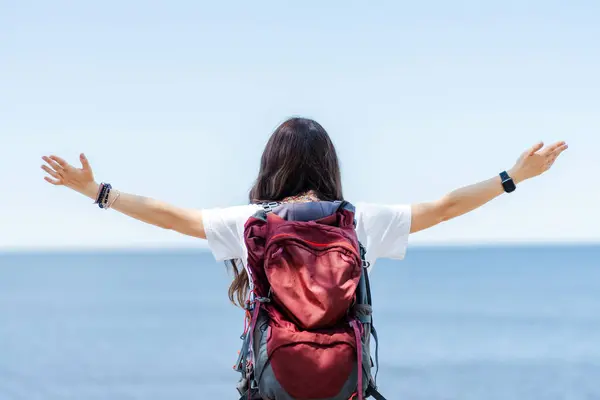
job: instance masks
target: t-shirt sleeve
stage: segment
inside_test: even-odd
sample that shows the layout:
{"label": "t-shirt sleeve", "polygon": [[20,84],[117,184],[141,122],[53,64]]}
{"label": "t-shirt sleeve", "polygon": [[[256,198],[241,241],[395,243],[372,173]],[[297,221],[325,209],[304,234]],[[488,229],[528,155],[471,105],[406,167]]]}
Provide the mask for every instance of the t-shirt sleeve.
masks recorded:
{"label": "t-shirt sleeve", "polygon": [[206,209],[202,211],[203,222],[209,247],[217,261],[221,261],[236,258],[245,259],[243,239],[244,226],[246,222],[255,212],[257,207],[253,205],[246,205],[224,208]]}
{"label": "t-shirt sleeve", "polygon": [[383,205],[377,204],[359,203],[356,208],[357,228],[357,233],[361,241],[367,250],[367,259],[373,262],[378,258],[403,259],[406,253],[411,225],[411,205]]}

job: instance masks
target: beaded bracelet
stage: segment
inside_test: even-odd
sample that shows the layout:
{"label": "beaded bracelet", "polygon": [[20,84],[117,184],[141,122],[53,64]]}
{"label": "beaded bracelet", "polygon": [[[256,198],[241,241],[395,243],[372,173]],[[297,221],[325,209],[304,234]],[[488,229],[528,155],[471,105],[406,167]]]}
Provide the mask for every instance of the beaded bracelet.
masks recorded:
{"label": "beaded bracelet", "polygon": [[100,208],[104,208],[108,199],[108,196],[112,187],[111,185],[106,183],[102,183],[102,188],[98,197],[96,201]]}
{"label": "beaded bracelet", "polygon": [[102,208],[106,208],[106,207],[112,187],[110,184],[106,184],[107,188],[107,189],[102,200]]}
{"label": "beaded bracelet", "polygon": [[100,203],[100,208],[106,209],[106,208],[111,190],[112,188],[110,184],[107,184],[106,187],[107,187],[103,198]]}
{"label": "beaded bracelet", "polygon": [[94,204],[101,204],[102,200],[107,188],[106,184],[102,183],[101,182],[99,191],[95,201]]}

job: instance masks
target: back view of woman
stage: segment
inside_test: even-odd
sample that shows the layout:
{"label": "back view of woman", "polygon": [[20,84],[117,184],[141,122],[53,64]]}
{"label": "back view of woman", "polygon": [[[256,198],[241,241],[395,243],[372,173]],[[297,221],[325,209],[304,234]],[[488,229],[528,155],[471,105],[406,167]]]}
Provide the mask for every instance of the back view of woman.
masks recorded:
{"label": "back view of woman", "polygon": [[[390,205],[346,202],[343,195],[338,158],[332,141],[321,125],[311,119],[293,118],[281,124],[271,136],[262,155],[258,176],[249,194],[249,204],[223,208],[198,210],[180,208],[154,199],[126,193],[105,183],[99,184],[95,181],[88,159],[81,153],[81,168],[76,168],[57,156],[43,157],[47,181],[54,185],[65,186],[94,200],[100,208],[113,209],[138,220],[166,229],[207,240],[211,250],[217,260],[233,260],[234,278],[229,291],[231,301],[250,311],[257,310],[254,316],[249,315],[249,324],[259,323],[258,301],[262,299],[269,304],[265,305],[265,317],[285,316],[274,324],[287,332],[317,332],[285,311],[286,299],[277,299],[277,291],[271,299],[271,289],[258,296],[255,286],[262,270],[257,265],[268,267],[263,247],[256,247],[254,235],[265,230],[260,225],[275,221],[294,220],[298,235],[306,233],[307,224],[302,213],[318,213],[331,206],[331,212],[319,214],[328,233],[340,228],[337,224],[346,217],[353,219],[353,236],[344,236],[351,244],[344,244],[353,255],[359,243],[364,265],[373,265],[378,258],[402,259],[405,255],[409,235],[474,210],[504,193],[512,193],[519,184],[548,170],[567,146],[563,141],[544,147],[541,142],[522,153],[513,167],[505,171],[500,170],[488,180],[455,190],[432,202]],[[246,380],[240,392],[247,398],[294,399],[293,391],[302,389],[281,390],[282,383],[275,378],[291,373],[286,366],[267,373],[263,379],[248,375],[244,365],[242,373]],[[357,398],[378,393],[368,391],[369,383],[362,382],[362,375],[352,368],[353,379],[340,381],[340,387],[352,382]],[[259,362],[261,344],[252,342],[253,334],[251,330],[242,353]],[[324,395],[316,392],[319,383],[312,377],[314,398],[305,394],[300,398],[349,399],[341,389]],[[339,292],[330,287],[331,293],[308,294],[308,299],[320,299],[316,308],[327,313],[327,297]],[[357,344],[353,351],[361,356],[360,341],[368,347],[364,327],[358,323],[355,327]],[[349,254],[328,257],[332,265],[347,265]],[[306,265],[317,259],[318,248],[313,248],[304,256]],[[292,291],[292,296],[302,296],[311,290],[322,290],[323,286],[308,286],[301,291]],[[350,288],[353,296],[360,278],[353,275],[355,284],[347,286],[345,281],[338,281],[340,287]],[[330,274],[309,269],[310,280],[316,272],[320,277],[331,278]],[[251,385],[248,379],[261,381],[261,391]],[[325,361],[315,361],[316,365],[326,369]],[[278,207],[277,215],[266,215]],[[289,363],[299,362],[297,354]],[[276,253],[292,251],[281,248]],[[285,267],[303,269],[305,265],[291,267]],[[293,279],[309,276],[300,274]],[[337,220],[329,215],[339,214]]]}

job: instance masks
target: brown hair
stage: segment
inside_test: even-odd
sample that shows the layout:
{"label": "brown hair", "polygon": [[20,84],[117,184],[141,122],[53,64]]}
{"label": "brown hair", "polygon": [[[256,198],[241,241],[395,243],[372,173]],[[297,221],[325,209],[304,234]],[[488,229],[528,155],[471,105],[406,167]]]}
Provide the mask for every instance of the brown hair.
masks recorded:
{"label": "brown hair", "polygon": [[[318,199],[325,201],[343,200],[340,165],[334,145],[324,128],[314,120],[296,117],[288,119],[279,126],[274,132],[267,143],[261,158],[259,174],[249,194],[249,203],[258,203],[266,201],[279,201],[311,191],[315,194]],[[233,281],[228,292],[231,302],[243,307],[248,293],[249,283],[248,276],[240,260],[230,260],[234,276]]]}

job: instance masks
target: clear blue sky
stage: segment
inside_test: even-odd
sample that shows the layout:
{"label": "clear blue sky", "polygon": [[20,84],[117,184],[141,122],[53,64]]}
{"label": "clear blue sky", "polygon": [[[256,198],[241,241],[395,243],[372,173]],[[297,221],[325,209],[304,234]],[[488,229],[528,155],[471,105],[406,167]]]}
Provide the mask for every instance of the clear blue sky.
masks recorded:
{"label": "clear blue sky", "polygon": [[257,171],[259,156],[270,133],[279,122],[291,115],[311,116],[323,124],[335,141],[341,158],[346,197],[352,201],[406,203],[433,199],[456,187],[488,178],[510,167],[521,151],[538,140],[566,140],[571,146],[551,172],[475,212],[413,237],[413,242],[448,242],[600,239],[600,161],[597,154],[600,143],[600,3],[593,1],[466,1],[386,2],[344,1],[102,1],[0,1],[0,165],[2,188],[0,199],[0,247],[203,245],[200,241],[139,223],[112,211],[102,212],[80,195],[46,184],[40,167],[42,154],[55,153],[75,162],[82,151],[88,155],[98,180],[108,181],[120,189],[196,208],[242,204]]}

